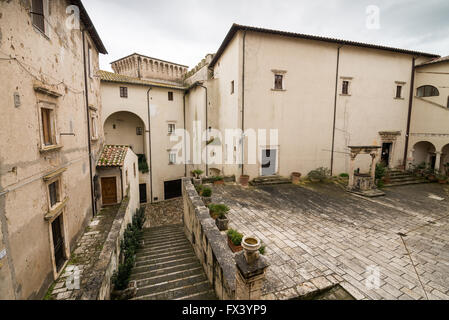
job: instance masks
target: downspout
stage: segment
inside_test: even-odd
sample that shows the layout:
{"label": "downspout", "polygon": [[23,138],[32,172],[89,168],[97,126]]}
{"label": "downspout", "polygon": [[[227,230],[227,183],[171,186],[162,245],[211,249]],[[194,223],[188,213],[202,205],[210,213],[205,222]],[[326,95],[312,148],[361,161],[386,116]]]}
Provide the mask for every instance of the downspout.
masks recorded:
{"label": "downspout", "polygon": [[83,50],[83,54],[84,76],[84,87],[86,104],[87,118],[88,147],[89,163],[90,185],[91,193],[91,197],[92,213],[94,217],[96,214],[96,205],[93,184],[92,161],[91,137],[90,119],[89,112],[90,114],[89,108],[88,87],[87,80],[88,82],[86,67],[87,69],[86,58],[85,33],[85,28],[82,32]]}
{"label": "downspout", "polygon": [[206,93],[205,100],[206,105],[205,108],[205,117],[206,135],[206,176],[208,176],[209,169],[208,166],[208,146],[207,144],[209,140],[208,121],[208,88],[201,84],[198,84],[198,86],[204,88],[205,90],[205,95]]}
{"label": "downspout", "polygon": [[149,142],[149,157],[150,185],[150,194],[151,200],[150,198],[150,203],[153,203],[153,190],[152,171],[152,150],[151,145],[152,147],[151,140],[151,134],[152,136],[151,128],[151,124],[150,105],[150,99],[149,95],[151,90],[153,89],[150,86],[147,92],[147,96],[148,116],[148,122]]}
{"label": "downspout", "polygon": [[187,91],[185,91],[183,95],[183,116],[184,134],[184,150],[183,154],[184,158],[185,174],[184,176],[187,177],[187,162],[186,153],[187,155],[186,144],[186,99]]}
{"label": "downspout", "polygon": [[410,85],[410,89],[409,104],[407,122],[407,127],[405,140],[405,144],[404,157],[403,161],[404,171],[406,168],[407,162],[407,158],[409,142],[409,138],[411,123],[411,119],[413,103],[414,92],[415,70],[415,62],[416,58],[414,57],[413,56],[412,63],[411,80]]}
{"label": "downspout", "polygon": [[244,97],[245,99],[244,91],[245,93],[245,55],[246,35],[246,30],[245,30],[243,35],[242,56],[242,121],[241,125],[242,129],[242,135],[241,139],[242,147],[242,151],[241,149],[242,155],[241,174],[244,175],[244,140],[245,124],[244,119],[245,121],[245,115],[244,111],[245,103]]}
{"label": "downspout", "polygon": [[332,137],[331,156],[331,160],[330,169],[331,175],[333,175],[335,144],[335,138],[336,118],[337,105],[338,89],[338,84],[339,68],[340,50],[343,46],[339,46],[337,49],[337,58],[336,71],[335,88],[334,105],[333,118]]}

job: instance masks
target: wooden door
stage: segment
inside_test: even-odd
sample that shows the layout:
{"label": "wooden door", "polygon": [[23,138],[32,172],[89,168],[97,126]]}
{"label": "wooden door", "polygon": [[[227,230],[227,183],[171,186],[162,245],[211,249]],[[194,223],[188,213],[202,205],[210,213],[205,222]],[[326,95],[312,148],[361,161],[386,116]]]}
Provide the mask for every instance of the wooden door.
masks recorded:
{"label": "wooden door", "polygon": [[52,233],[54,249],[55,262],[58,273],[60,271],[62,266],[63,266],[66,259],[65,254],[65,247],[63,234],[62,229],[62,219],[61,215],[53,221],[51,225],[52,227]]}
{"label": "wooden door", "polygon": [[114,204],[118,203],[117,198],[117,190],[116,177],[107,177],[105,178],[101,178],[102,200],[103,205]]}

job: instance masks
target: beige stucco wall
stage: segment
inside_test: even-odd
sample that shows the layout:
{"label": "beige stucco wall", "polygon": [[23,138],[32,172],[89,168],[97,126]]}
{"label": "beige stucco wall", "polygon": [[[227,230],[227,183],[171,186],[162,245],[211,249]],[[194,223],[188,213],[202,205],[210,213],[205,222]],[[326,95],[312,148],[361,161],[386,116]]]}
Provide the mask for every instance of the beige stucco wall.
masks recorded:
{"label": "beige stucco wall", "polygon": [[[152,161],[153,200],[155,197],[159,201],[164,199],[164,181],[176,180],[184,176],[185,169],[184,164],[173,165],[169,165],[169,150],[181,141],[170,141],[170,137],[168,134],[168,123],[174,123],[177,129],[184,129],[183,102],[183,90],[167,88],[152,87],[149,94],[150,98],[151,137]],[[148,164],[150,165],[148,121],[148,111],[147,94],[149,86],[114,83],[110,82],[102,81],[101,90],[103,106],[102,121],[103,124],[110,116],[114,117],[114,113],[125,111],[132,112],[141,119],[145,126],[145,144],[144,148]],[[128,98],[124,99],[119,96],[119,86],[124,86],[128,87]],[[150,174],[147,174],[147,192],[148,200],[151,196],[150,179]],[[135,137],[130,134],[128,143],[123,138],[120,143],[130,144],[134,143]],[[168,102],[168,91],[173,92],[174,100]],[[115,140],[109,140],[107,135],[106,143],[114,143]],[[120,134],[118,126],[116,134]],[[178,158],[182,155],[180,150]],[[139,183],[145,183],[141,179]]]}
{"label": "beige stucco wall", "polygon": [[[422,141],[430,142],[435,147],[435,151],[440,154],[437,156],[441,158],[441,164],[449,162],[449,151],[447,146],[449,143],[449,110],[448,106],[449,88],[449,63],[444,63],[439,63],[423,66],[416,68],[416,72],[412,115],[411,130],[408,157],[408,163],[413,163],[417,164],[422,160],[419,154],[419,150],[414,151],[415,144]],[[439,96],[422,98],[416,97],[417,92],[417,88],[424,85],[431,85],[436,87],[439,91]]]}
{"label": "beige stucco wall", "polygon": [[118,112],[111,115],[104,124],[104,133],[107,144],[114,145],[129,145],[136,154],[145,154],[145,132],[141,135],[137,135],[136,129],[139,127],[143,130],[145,129],[143,121],[139,117],[132,113],[126,112]]}
{"label": "beige stucco wall", "polygon": [[[0,44],[1,57],[16,57],[22,63],[23,68],[14,60],[0,61],[0,74],[3,78],[0,89],[2,117],[0,148],[0,217],[2,224],[2,241],[7,251],[8,263],[15,299],[34,299],[42,297],[55,277],[52,258],[52,245],[50,241],[50,224],[43,219],[49,209],[46,186],[42,176],[61,168],[67,168],[61,175],[62,197],[69,197],[63,215],[67,254],[92,214],[90,191],[87,126],[87,115],[84,88],[82,36],[80,30],[67,30],[65,24],[67,3],[63,1],[50,1],[46,37],[32,26],[29,13],[29,1],[2,1],[0,5],[2,38]],[[61,148],[51,151],[41,152],[38,100],[55,103],[57,139]],[[99,94],[99,80],[92,77],[89,81],[89,104],[101,113],[101,102]],[[54,84],[49,88],[63,95],[58,98],[36,92],[32,87],[37,79],[46,84]],[[94,158],[103,143],[101,123],[99,123],[99,139],[92,142]],[[98,69],[98,53],[87,33],[86,40],[92,45],[94,68]],[[11,288],[5,287],[1,283],[0,298],[10,297]],[[16,91],[20,97],[20,106],[15,108],[13,96]],[[76,135],[59,135],[62,133],[73,133]],[[2,266],[0,273],[6,270]]]}

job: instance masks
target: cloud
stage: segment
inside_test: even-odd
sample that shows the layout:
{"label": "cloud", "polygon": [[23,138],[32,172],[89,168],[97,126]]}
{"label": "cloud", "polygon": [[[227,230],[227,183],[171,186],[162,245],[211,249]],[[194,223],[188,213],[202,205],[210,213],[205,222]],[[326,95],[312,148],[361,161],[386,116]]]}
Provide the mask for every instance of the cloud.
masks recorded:
{"label": "cloud", "polygon": [[[287,0],[280,1],[270,0],[188,0],[143,1],[139,0],[91,0],[83,2],[110,54],[101,58],[101,67],[110,71],[109,62],[135,52],[187,65],[193,67],[208,53],[215,52],[223,40],[232,23],[236,23],[295,32],[310,34],[384,45],[445,55],[449,55],[449,0],[399,0],[395,1],[383,0],[321,0],[309,1]],[[379,8],[380,29],[366,29],[367,14],[366,7],[373,4]]]}

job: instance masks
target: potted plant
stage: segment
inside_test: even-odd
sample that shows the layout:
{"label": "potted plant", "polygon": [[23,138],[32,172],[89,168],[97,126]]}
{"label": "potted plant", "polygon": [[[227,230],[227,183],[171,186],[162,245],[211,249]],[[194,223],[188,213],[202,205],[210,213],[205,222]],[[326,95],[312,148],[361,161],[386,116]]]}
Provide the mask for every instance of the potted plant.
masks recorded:
{"label": "potted plant", "polygon": [[292,183],[294,184],[298,184],[300,182],[301,174],[302,173],[297,172],[293,172],[291,175]]}
{"label": "potted plant", "polygon": [[216,204],[212,203],[208,205],[208,207],[210,212],[210,216],[214,219],[217,219],[222,213],[225,214],[230,211],[229,207],[224,204]]}
{"label": "potted plant", "polygon": [[[227,218],[226,214],[229,210],[227,211],[220,211],[216,220],[216,224],[219,230],[222,231],[226,231],[228,228],[229,223],[229,219]],[[228,207],[227,209],[229,209]]]}
{"label": "potted plant", "polygon": [[211,188],[202,186],[204,187],[202,188],[201,193],[202,194],[200,194],[202,198],[204,203],[206,206],[210,204],[211,202],[212,191]]}
{"label": "potted plant", "polygon": [[238,252],[242,250],[244,248],[241,246],[242,238],[243,240],[243,235],[237,231],[233,229],[229,229],[227,233],[228,245],[230,248],[232,252]]}
{"label": "potted plant", "polygon": [[310,181],[315,182],[322,182],[329,178],[330,176],[330,171],[328,168],[320,167],[320,168],[313,170],[310,173],[309,171],[308,177]]}
{"label": "potted plant", "polygon": [[251,178],[247,175],[241,175],[239,180],[241,185],[245,187],[247,187],[249,182],[249,178]]}
{"label": "potted plant", "polygon": [[220,185],[224,184],[224,177],[222,176],[217,176],[213,177],[213,183],[216,185]]}
{"label": "potted plant", "polygon": [[440,174],[439,173],[436,177],[436,178],[438,181],[438,183],[442,184],[446,184],[448,179],[448,177],[444,175]]}
{"label": "potted plant", "polygon": [[426,178],[431,182],[436,182],[437,180],[435,170],[429,167],[428,169],[427,167],[426,174]]}
{"label": "potted plant", "polygon": [[205,172],[199,169],[195,169],[197,170],[193,170],[192,173],[194,176],[193,180],[193,184],[196,186],[200,185],[202,183],[201,179],[201,175]]}

